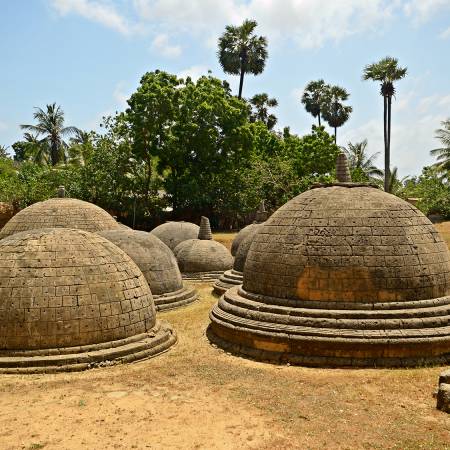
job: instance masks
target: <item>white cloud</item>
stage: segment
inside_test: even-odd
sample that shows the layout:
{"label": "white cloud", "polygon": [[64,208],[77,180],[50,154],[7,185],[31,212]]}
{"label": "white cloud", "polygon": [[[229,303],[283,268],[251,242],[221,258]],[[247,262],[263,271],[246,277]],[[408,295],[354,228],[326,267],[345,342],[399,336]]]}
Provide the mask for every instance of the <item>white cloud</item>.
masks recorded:
{"label": "white cloud", "polygon": [[194,81],[195,81],[199,78],[204,75],[208,75],[208,69],[206,66],[202,65],[195,65],[190,67],[179,72],[177,75],[180,78],[186,79],[188,76]]}
{"label": "white cloud", "polygon": [[450,27],[445,30],[439,35],[441,39],[449,39],[450,37]]}
{"label": "white cloud", "polygon": [[152,49],[159,53],[163,56],[169,58],[175,58],[181,55],[181,46],[175,45],[171,45],[169,41],[169,36],[164,33],[163,34],[159,34],[153,39],[152,44]]}
{"label": "white cloud", "polygon": [[132,33],[133,27],[116,9],[114,5],[109,2],[100,0],[96,1],[90,0],[51,0],[50,4],[62,17],[71,14],[77,14],[91,21],[99,23],[124,35],[128,35]]}
{"label": "white cloud", "polygon": [[3,131],[7,129],[8,127],[6,123],[1,121],[0,122],[0,131]]}
{"label": "white cloud", "polygon": [[417,23],[422,23],[428,20],[440,11],[444,9],[450,9],[450,4],[449,0],[410,0],[405,3],[403,7],[405,14],[413,19]]}
{"label": "white cloud", "polygon": [[113,92],[113,97],[118,107],[122,110],[126,109],[128,106],[127,100],[130,98],[131,94],[131,89],[129,93],[127,89],[125,89],[125,83],[123,82],[119,82],[115,87],[114,91]]}

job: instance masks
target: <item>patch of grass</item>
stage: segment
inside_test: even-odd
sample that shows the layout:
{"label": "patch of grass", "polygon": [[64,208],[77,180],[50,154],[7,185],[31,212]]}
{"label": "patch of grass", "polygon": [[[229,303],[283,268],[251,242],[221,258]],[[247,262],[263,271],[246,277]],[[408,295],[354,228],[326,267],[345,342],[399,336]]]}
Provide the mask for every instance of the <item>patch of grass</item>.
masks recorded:
{"label": "patch of grass", "polygon": [[32,443],[28,448],[28,450],[36,450],[43,449],[45,446],[45,444],[37,443]]}

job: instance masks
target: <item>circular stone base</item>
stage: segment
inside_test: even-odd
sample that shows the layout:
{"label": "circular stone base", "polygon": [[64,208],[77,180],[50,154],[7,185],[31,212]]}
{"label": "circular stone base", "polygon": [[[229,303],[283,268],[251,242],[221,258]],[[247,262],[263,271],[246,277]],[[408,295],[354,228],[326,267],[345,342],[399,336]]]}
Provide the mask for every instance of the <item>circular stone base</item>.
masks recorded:
{"label": "circular stone base", "polygon": [[198,294],[196,290],[191,287],[185,286],[177,291],[159,295],[153,295],[153,297],[157,311],[163,311],[172,309],[184,306],[193,302],[198,299]]}
{"label": "circular stone base", "polygon": [[182,273],[182,278],[188,281],[193,282],[212,282],[217,280],[223,273],[222,271],[212,271],[210,272],[206,272],[186,273]]}
{"label": "circular stone base", "polygon": [[0,373],[8,373],[12,374],[23,373],[50,373],[72,371],[80,371],[97,367],[127,363],[150,358],[166,351],[177,341],[177,336],[174,330],[165,322],[157,321],[155,326],[148,332],[128,338],[115,341],[84,346],[50,349],[16,351],[0,350]]}
{"label": "circular stone base", "polygon": [[214,293],[221,295],[225,293],[229,289],[235,286],[243,284],[243,273],[236,270],[232,269],[223,273],[221,277],[216,281],[213,287]]}
{"label": "circular stone base", "polygon": [[240,287],[232,287],[221,297],[210,313],[211,323],[207,334],[211,341],[230,351],[259,360],[310,366],[403,367],[450,363],[450,297],[391,304],[387,303],[356,304],[344,303],[305,302],[262,297],[248,293]]}

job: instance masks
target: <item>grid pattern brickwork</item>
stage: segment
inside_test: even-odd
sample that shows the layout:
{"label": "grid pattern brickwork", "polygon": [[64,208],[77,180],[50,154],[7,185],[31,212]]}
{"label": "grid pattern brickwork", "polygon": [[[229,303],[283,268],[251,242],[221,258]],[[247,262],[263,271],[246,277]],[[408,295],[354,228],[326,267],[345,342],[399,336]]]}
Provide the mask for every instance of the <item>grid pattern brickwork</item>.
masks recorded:
{"label": "grid pattern brickwork", "polygon": [[150,232],[157,237],[173,251],[178,244],[186,240],[192,239],[196,239],[198,236],[200,228],[198,225],[188,222],[179,221],[181,222],[170,221],[158,226]]}
{"label": "grid pattern brickwork", "polygon": [[372,302],[383,302],[417,300],[440,297],[450,294],[450,272],[449,253],[445,243],[430,221],[414,206],[392,195],[371,187],[353,187],[334,186],[312,189],[294,198],[273,214],[256,235],[248,254],[244,274],[244,289],[249,292],[280,298],[319,301]]}
{"label": "grid pattern brickwork", "polygon": [[144,333],[155,325],[155,310],[152,296],[147,283],[140,270],[124,252],[103,237],[85,231],[70,229],[47,229],[14,234],[0,241],[0,350],[19,350],[69,347],[113,341]]}
{"label": "grid pattern brickwork", "polygon": [[109,213],[94,204],[76,199],[68,198],[53,198],[48,200],[36,203],[24,209],[11,218],[0,232],[0,239],[15,233],[45,228],[66,228],[79,229],[92,232],[120,228],[120,226]]}

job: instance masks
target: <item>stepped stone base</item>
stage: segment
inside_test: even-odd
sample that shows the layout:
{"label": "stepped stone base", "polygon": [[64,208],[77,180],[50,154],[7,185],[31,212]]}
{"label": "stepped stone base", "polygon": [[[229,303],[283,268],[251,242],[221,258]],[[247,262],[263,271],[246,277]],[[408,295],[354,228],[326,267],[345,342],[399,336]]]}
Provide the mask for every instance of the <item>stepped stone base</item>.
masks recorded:
{"label": "stepped stone base", "polygon": [[153,357],[168,350],[177,340],[177,335],[166,322],[157,321],[155,327],[149,331],[129,338],[103,343],[82,346],[51,349],[27,350],[0,350],[0,373],[20,374],[33,373],[51,373],[71,371],[80,371],[92,368],[123,363],[128,363]]}
{"label": "stepped stone base", "polygon": [[405,367],[448,363],[450,359],[450,297],[406,302],[380,303],[361,303],[297,301],[251,294],[237,286],[227,290],[210,312],[211,324],[208,332],[210,340],[229,351],[260,360],[311,366]]}
{"label": "stepped stone base", "polygon": [[232,269],[223,273],[221,277],[217,280],[213,287],[213,292],[219,295],[222,295],[229,289],[235,286],[243,284],[243,273],[236,270]]}
{"label": "stepped stone base", "polygon": [[157,311],[164,311],[184,306],[193,302],[198,299],[198,294],[196,290],[192,287],[184,286],[183,288],[177,291],[165,294],[157,295],[153,295],[153,297]]}
{"label": "stepped stone base", "polygon": [[182,273],[182,278],[190,282],[213,282],[217,280],[224,273],[221,271],[213,271],[209,272],[205,272],[187,273]]}

